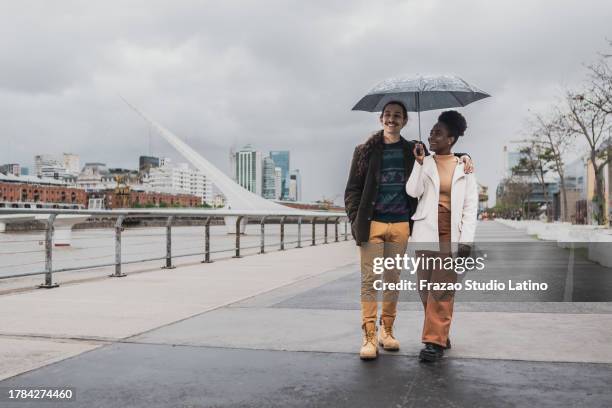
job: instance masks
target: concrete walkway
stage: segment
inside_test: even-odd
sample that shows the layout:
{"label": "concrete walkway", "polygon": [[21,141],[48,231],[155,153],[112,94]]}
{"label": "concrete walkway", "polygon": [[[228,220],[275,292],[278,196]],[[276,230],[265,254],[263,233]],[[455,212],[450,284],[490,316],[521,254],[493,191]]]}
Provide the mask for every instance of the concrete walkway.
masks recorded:
{"label": "concrete walkway", "polygon": [[[56,289],[0,296],[0,376],[0,388],[66,384],[76,388],[77,400],[44,406],[122,407],[213,406],[418,406],[426,402],[428,406],[612,406],[608,383],[612,375],[612,290],[608,290],[609,270],[580,259],[578,253],[572,255],[572,277],[568,280],[567,250],[555,248],[556,265],[535,254],[527,254],[524,244],[532,239],[497,223],[479,223],[479,236],[489,242],[501,241],[508,252],[515,248],[506,242],[520,244],[521,254],[509,254],[514,269],[522,271],[520,276],[545,276],[554,293],[518,302],[506,297],[483,300],[458,295],[452,330],[453,347],[442,362],[428,366],[417,362],[422,321],[421,306],[412,295],[400,302],[396,333],[403,346],[398,353],[384,353],[374,362],[361,362],[356,355],[360,342],[359,291],[359,267],[354,242],[345,242],[229,260],[60,287]],[[598,287],[597,302],[589,301],[589,285]],[[580,297],[580,302],[565,302],[570,282],[570,297]],[[594,280],[581,278],[583,267]],[[21,402],[13,404],[19,407],[40,405]],[[495,274],[507,274],[505,270],[493,268]]]}
{"label": "concrete walkway", "polygon": [[4,363],[0,367],[0,376],[4,378],[96,347],[105,343],[118,341],[172,323],[320,274],[355,261],[356,251],[353,241],[344,242],[247,257],[128,276],[65,286],[50,290],[37,290],[0,296],[0,357]]}

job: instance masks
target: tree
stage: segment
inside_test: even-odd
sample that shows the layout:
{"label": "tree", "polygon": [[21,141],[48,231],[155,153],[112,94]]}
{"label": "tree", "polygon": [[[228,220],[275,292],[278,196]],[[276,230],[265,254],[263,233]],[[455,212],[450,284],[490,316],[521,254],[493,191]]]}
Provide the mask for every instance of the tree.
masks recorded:
{"label": "tree", "polygon": [[590,102],[595,99],[591,89],[581,93],[567,92],[565,97],[567,111],[563,116],[562,126],[571,134],[584,136],[589,148],[588,154],[595,178],[593,204],[593,216],[599,225],[607,224],[607,214],[605,214],[604,180],[603,169],[612,158],[609,154],[609,139],[612,135],[612,128],[609,117],[610,113],[606,112],[602,107]]}
{"label": "tree", "polygon": [[550,220],[551,216],[548,205],[549,199],[548,189],[546,183],[545,177],[549,169],[546,152],[544,146],[536,139],[527,140],[528,145],[520,149],[521,157],[518,164],[512,169],[513,173],[519,175],[527,174],[535,177],[540,185],[542,190],[547,209],[546,214],[548,222]]}
{"label": "tree", "polygon": [[[535,113],[529,122],[531,129],[531,143],[538,146],[538,159],[546,170],[552,171],[558,175],[564,215],[563,221],[568,221],[568,207],[566,186],[565,183],[564,158],[569,149],[573,146],[574,136],[563,124],[563,115],[559,109],[555,107],[552,114],[545,116]],[[547,190],[542,175],[542,180],[543,188]]]}
{"label": "tree", "polygon": [[529,210],[528,199],[532,192],[532,184],[526,181],[524,176],[515,174],[502,180],[500,184],[499,191],[500,193],[498,206],[499,207],[497,211],[508,212],[519,209],[525,212],[527,218],[529,218]]}
{"label": "tree", "polygon": [[595,192],[593,200],[594,208],[594,217],[600,225],[607,224],[607,215],[605,211],[604,183],[603,169],[612,159],[609,153],[610,149],[610,138],[612,134],[612,68],[609,63],[612,55],[600,54],[600,58],[595,63],[588,66],[589,71],[587,87],[585,92],[575,92],[567,91],[566,96],[566,102],[568,111],[565,117],[566,128],[574,134],[584,136],[588,144],[590,161],[595,177]]}
{"label": "tree", "polygon": [[[589,74],[589,91],[584,97],[585,102],[592,105],[603,112],[607,115],[612,115],[612,67],[610,67],[609,62],[612,57],[610,54],[601,54],[599,60],[588,66]],[[610,45],[612,48],[612,41],[610,41]]]}

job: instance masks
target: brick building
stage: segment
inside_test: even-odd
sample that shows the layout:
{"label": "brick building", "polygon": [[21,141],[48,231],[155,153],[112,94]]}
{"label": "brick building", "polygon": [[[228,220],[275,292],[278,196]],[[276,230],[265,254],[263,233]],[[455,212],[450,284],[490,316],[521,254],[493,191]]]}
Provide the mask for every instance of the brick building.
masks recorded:
{"label": "brick building", "polygon": [[83,209],[88,208],[90,199],[101,199],[101,208],[111,209],[116,208],[163,207],[196,207],[201,205],[202,198],[196,195],[184,194],[175,194],[135,190],[128,188],[119,188],[88,192],[84,189],[72,186],[62,181],[54,179],[29,176],[18,176],[0,174],[0,208],[48,208],[71,209]]}
{"label": "brick building", "polygon": [[91,193],[89,198],[103,198],[104,202],[104,207],[108,209],[119,208],[125,208],[152,207],[198,207],[201,203],[201,197],[185,194],[172,194],[156,192],[135,191],[131,190],[128,197],[122,194],[118,194],[115,190],[108,190],[98,193]]}
{"label": "brick building", "polygon": [[38,183],[35,180],[28,182],[19,179],[15,180],[8,180],[3,177],[0,181],[0,207],[11,207],[15,208],[19,207],[32,208],[65,208],[74,209],[85,208],[87,205],[87,194],[84,190],[63,185],[49,183],[48,185],[42,178]]}

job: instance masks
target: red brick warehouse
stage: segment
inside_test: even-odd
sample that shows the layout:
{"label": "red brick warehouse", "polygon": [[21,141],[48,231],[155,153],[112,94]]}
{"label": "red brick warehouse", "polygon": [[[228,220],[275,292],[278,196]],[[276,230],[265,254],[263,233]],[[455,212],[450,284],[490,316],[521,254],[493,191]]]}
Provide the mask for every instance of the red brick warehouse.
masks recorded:
{"label": "red brick warehouse", "polygon": [[79,206],[86,207],[88,199],[86,192],[81,189],[62,186],[55,186],[38,184],[6,182],[0,182],[0,206],[10,206],[17,207],[19,203],[51,203],[60,205],[62,204],[70,206]]}

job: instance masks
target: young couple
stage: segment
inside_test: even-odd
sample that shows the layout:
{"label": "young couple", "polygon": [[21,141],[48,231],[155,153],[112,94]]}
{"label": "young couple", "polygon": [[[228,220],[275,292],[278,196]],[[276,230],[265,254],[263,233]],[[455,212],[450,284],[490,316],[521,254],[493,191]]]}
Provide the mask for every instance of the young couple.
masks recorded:
{"label": "young couple", "polygon": [[[435,243],[436,254],[457,256],[456,248],[461,248],[460,255],[467,253],[473,240],[477,213],[478,193],[471,159],[466,154],[452,154],[452,148],[468,127],[465,118],[457,111],[444,111],[431,130],[428,142],[434,155],[430,155],[422,143],[405,140],[399,133],[408,121],[407,109],[402,102],[392,101],[384,106],[379,119],[383,129],[355,148],[345,194],[346,211],[351,223],[352,233],[360,250],[361,266],[361,310],[363,338],[360,354],[361,359],[377,358],[379,345],[390,351],[398,351],[400,346],[392,331],[397,311],[398,291],[384,290],[381,317],[377,328],[377,295],[373,282],[381,278],[373,272],[374,258],[404,256],[410,236],[410,243]],[[433,291],[419,290],[425,313],[422,341],[425,345],[419,356],[421,361],[435,361],[441,359],[445,349],[450,348],[449,332],[453,309],[454,293],[450,291]],[[417,271],[417,279],[432,282],[456,281],[456,272],[422,268]],[[383,275],[384,282],[399,282],[401,269],[386,269]]]}

